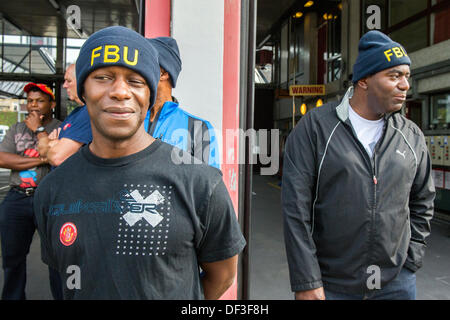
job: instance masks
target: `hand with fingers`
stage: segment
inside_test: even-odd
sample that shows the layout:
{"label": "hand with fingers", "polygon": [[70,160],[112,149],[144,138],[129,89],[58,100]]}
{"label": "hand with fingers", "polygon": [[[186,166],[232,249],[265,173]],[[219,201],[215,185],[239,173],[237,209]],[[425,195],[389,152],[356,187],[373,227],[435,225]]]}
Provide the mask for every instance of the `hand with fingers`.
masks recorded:
{"label": "hand with fingers", "polygon": [[36,111],[33,111],[29,113],[25,119],[24,122],[29,129],[33,132],[35,132],[38,128],[42,126],[42,121],[44,117],[43,115]]}
{"label": "hand with fingers", "polygon": [[62,128],[56,128],[58,129],[54,129],[49,135],[48,138],[51,140],[57,140],[59,136],[61,129]]}
{"label": "hand with fingers", "polygon": [[302,291],[295,292],[295,299],[298,300],[325,300],[325,296],[324,289],[325,288],[321,287],[320,288]]}

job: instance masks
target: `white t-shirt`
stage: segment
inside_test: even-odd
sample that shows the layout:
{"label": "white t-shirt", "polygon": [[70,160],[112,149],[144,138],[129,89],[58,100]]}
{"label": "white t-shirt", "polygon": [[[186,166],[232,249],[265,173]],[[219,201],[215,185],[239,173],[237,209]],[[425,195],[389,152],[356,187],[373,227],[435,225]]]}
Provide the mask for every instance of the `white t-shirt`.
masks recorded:
{"label": "white t-shirt", "polygon": [[360,116],[354,111],[349,104],[349,118],[358,138],[371,158],[376,144],[382,135],[384,123],[384,118],[377,120],[368,120]]}

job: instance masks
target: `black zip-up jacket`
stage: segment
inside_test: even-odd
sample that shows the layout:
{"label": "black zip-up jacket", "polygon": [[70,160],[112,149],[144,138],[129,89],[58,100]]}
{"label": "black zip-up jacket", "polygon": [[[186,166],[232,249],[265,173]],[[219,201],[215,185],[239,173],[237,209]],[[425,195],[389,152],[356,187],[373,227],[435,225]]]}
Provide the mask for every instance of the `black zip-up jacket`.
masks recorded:
{"label": "black zip-up jacket", "polygon": [[284,159],[282,187],[282,200],[284,223],[284,233],[292,291],[305,291],[323,286],[332,291],[350,293],[369,293],[368,279],[373,275],[373,266],[379,267],[381,278],[381,288],[398,275],[403,266],[414,272],[421,267],[426,244],[425,240],[430,233],[430,221],[433,215],[434,188],[431,163],[423,134],[415,124],[398,113],[386,115],[383,133],[375,148],[371,159],[357,137],[348,116],[349,98],[352,92],[351,87],[341,102],[328,103],[307,113],[288,137]]}

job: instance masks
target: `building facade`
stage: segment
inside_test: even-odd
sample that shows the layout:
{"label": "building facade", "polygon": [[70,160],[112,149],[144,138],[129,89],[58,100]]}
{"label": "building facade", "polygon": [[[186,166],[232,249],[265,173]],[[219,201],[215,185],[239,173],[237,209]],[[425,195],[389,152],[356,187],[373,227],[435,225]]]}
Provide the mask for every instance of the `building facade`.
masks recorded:
{"label": "building facade", "polygon": [[[256,84],[256,97],[269,88],[273,93],[273,127],[280,130],[280,145],[282,149],[286,137],[304,113],[327,102],[341,99],[351,83],[352,69],[358,54],[358,43],[361,36],[369,30],[377,29],[385,33],[405,47],[412,61],[410,87],[405,105],[402,111],[405,116],[415,122],[422,130],[427,138],[437,190],[436,205],[437,209],[450,212],[450,163],[448,145],[450,134],[450,29],[447,24],[450,17],[450,0],[343,0],[342,2],[330,1],[317,1],[307,8],[306,1],[300,1],[298,7],[292,7],[292,11],[272,28],[266,42],[262,44],[261,51],[272,50],[273,58],[269,65],[258,62],[266,59],[257,59],[257,68],[262,69],[271,69],[271,74],[265,84]],[[293,85],[323,85],[324,89],[320,95],[291,96],[288,89]],[[255,105],[255,118],[258,111],[258,105]]]}

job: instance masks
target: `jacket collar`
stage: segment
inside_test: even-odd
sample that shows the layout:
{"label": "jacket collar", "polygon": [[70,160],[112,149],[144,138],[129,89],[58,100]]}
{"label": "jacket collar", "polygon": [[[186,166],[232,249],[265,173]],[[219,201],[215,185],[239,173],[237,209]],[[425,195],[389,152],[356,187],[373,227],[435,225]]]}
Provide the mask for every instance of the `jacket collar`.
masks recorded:
{"label": "jacket collar", "polygon": [[165,102],[160,112],[159,119],[160,120],[165,118],[177,109],[179,105],[178,104],[174,102],[168,101],[169,102]]}
{"label": "jacket collar", "polygon": [[[336,108],[336,112],[338,117],[341,121],[346,122],[349,118],[349,107],[350,109],[349,99],[353,96],[354,88],[352,85],[347,91],[345,95],[338,106]],[[399,113],[400,113],[400,109],[399,111],[391,113],[386,113],[384,116],[384,120],[389,120],[394,114]]]}
{"label": "jacket collar", "polygon": [[353,95],[353,86],[351,86],[347,91],[340,103],[336,108],[336,112],[338,117],[341,121],[346,122],[349,118],[349,110],[350,106],[349,104],[349,100]]}

